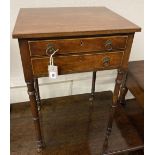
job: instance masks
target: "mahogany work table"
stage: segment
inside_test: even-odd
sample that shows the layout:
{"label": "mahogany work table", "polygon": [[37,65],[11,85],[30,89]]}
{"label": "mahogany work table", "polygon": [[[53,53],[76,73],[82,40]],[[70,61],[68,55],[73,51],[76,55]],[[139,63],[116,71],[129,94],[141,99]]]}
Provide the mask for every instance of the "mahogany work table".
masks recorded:
{"label": "mahogany work table", "polygon": [[93,101],[95,86],[96,71],[103,70],[118,69],[118,73],[113,95],[113,102],[111,108],[107,129],[105,143],[105,147],[107,144],[108,138],[111,132],[114,115],[116,107],[117,107],[120,90],[121,85],[128,68],[128,62],[135,31],[136,32],[141,31],[141,28],[110,10],[104,7],[66,7],[62,8],[30,8],[20,9],[13,33],[13,37],[18,39],[25,80],[27,85],[33,119],[35,127],[37,146],[38,150],[43,149],[43,143],[41,131],[38,111],[40,104],[40,99],[38,82],[38,78],[48,76],[48,71],[49,57],[55,50],[60,49],[54,56],[54,65],[58,65],[58,75],[84,72],[93,72],[92,92],[90,100]]}

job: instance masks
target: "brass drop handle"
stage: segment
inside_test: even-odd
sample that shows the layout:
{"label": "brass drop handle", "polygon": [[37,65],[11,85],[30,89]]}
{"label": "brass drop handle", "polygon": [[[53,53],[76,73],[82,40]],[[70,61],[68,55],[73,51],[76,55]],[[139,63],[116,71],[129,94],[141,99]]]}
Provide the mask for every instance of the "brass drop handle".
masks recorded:
{"label": "brass drop handle", "polygon": [[105,43],[105,49],[109,51],[113,50],[112,49],[112,41],[111,40],[107,40]]}
{"label": "brass drop handle", "polygon": [[54,45],[50,44],[48,44],[46,50],[46,54],[49,56],[55,52],[56,51],[58,50],[54,48]]}
{"label": "brass drop handle", "polygon": [[104,56],[103,61],[104,66],[108,66],[110,63],[110,58],[109,57],[105,57]]}

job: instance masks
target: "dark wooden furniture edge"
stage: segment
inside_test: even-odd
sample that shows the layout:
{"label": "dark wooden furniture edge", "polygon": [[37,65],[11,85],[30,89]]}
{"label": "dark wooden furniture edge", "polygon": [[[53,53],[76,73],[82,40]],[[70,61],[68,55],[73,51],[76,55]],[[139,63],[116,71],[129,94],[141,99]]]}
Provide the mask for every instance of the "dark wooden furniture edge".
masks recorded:
{"label": "dark wooden furniture edge", "polygon": [[[120,30],[118,31],[114,30],[106,31],[108,30],[98,31],[83,31],[73,32],[75,33],[71,32],[67,32],[55,33],[51,33],[35,34],[23,34],[13,33],[12,37],[15,38],[23,39],[38,38],[45,38],[60,37],[66,37],[70,36],[71,37],[79,36],[83,37],[82,36],[102,35],[115,34],[113,35],[118,34],[127,34],[137,32],[141,32],[141,28],[137,29],[124,29],[120,31]],[[128,33],[125,32],[129,31],[128,32]]]}

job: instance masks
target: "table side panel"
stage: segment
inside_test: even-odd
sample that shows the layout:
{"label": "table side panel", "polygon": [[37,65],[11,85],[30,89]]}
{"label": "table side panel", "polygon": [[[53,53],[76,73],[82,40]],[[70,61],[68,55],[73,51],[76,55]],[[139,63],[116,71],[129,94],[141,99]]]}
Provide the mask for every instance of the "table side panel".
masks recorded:
{"label": "table side panel", "polygon": [[126,47],[124,54],[121,68],[126,71],[128,70],[128,64],[131,51],[133,41],[134,37],[134,33],[132,33],[128,35],[128,39]]}

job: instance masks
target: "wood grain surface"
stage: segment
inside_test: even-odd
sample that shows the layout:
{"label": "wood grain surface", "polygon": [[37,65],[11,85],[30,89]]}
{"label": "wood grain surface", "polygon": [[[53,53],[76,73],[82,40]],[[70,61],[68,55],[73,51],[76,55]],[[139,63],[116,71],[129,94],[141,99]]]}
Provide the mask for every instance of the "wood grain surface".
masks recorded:
{"label": "wood grain surface", "polygon": [[128,36],[122,35],[118,35],[120,36],[99,37],[94,37],[88,38],[90,37],[84,38],[65,39],[51,40],[43,40],[33,41],[29,41],[29,44],[31,56],[47,56],[47,52],[49,52],[46,50],[50,44],[55,50],[59,49],[57,53],[55,54],[59,54],[78,53],[94,52],[103,51],[109,51],[124,50],[126,47]]}
{"label": "wood grain surface", "polygon": [[64,7],[62,8],[24,8],[20,9],[19,15],[18,15],[14,30],[13,31],[13,38],[38,38],[62,36],[77,36],[101,34],[127,33],[133,33],[141,30],[141,28],[124,18],[110,10],[104,7]]}
{"label": "wood grain surface", "polygon": [[[102,130],[106,128],[106,124],[103,123],[108,116],[102,117],[102,111],[108,115],[110,111],[101,104],[104,99],[98,95],[99,109],[102,110],[101,114],[98,110],[95,117],[97,117],[97,121],[102,121],[92,124],[93,127],[81,116],[82,112],[85,108],[84,107],[79,110],[77,104],[86,103],[90,104],[84,99],[87,95],[83,98],[79,96],[77,97],[63,98],[64,102],[76,103],[75,110],[71,109],[65,111],[65,106],[59,107],[55,105],[52,109],[57,113],[50,111],[50,116],[46,118],[46,113],[44,113],[46,119],[43,123],[42,127],[46,129],[44,137],[42,134],[39,122],[42,117],[38,115],[36,95],[34,85],[34,77],[48,76],[47,71],[49,60],[49,56],[45,56],[45,52],[47,48],[47,44],[52,43],[58,48],[60,48],[60,53],[56,54],[54,58],[54,62],[59,68],[59,74],[65,74],[81,72],[93,71],[108,69],[119,69],[113,96],[113,107],[116,107],[120,86],[123,81],[123,77],[128,67],[128,62],[134,35],[134,33],[140,31],[141,28],[124,18],[110,10],[104,7],[65,7],[61,8],[25,8],[20,10],[14,29],[12,36],[14,38],[18,38],[22,62],[25,81],[27,84],[30,101],[31,109],[35,127],[35,133],[27,121],[24,127],[23,133],[28,134],[28,130],[31,132],[31,136],[21,137],[18,135],[21,139],[24,138],[22,142],[27,145],[33,146],[33,144],[24,143],[28,138],[33,137],[32,134],[37,136],[35,137],[39,151],[43,147],[42,139],[46,139],[45,144],[52,145],[52,150],[50,149],[53,154],[63,154],[67,155],[76,153],[82,155],[81,149],[85,151],[83,154],[98,155],[102,148],[102,145],[105,133],[109,133]],[[118,146],[117,141],[111,141],[110,146],[110,151],[108,147],[107,154],[111,151],[118,153],[118,149],[122,151],[133,150],[143,147],[141,141],[138,137],[138,134],[135,129],[132,129],[131,133],[123,134],[128,135],[129,140],[123,150],[120,147],[124,140],[120,141]],[[125,116],[123,122],[119,119],[117,120],[122,122],[122,127],[125,131],[131,126]],[[114,114],[110,116],[108,129],[110,132],[113,123],[115,112],[112,113]],[[81,125],[80,119],[85,120],[81,124],[89,128],[78,127]],[[105,45],[108,40],[111,40],[111,45]],[[119,118],[122,118],[123,113],[121,110]],[[68,55],[58,55],[66,52],[68,52]],[[132,145],[132,141],[136,142],[137,145]],[[74,147],[78,149],[79,152],[75,151]],[[74,119],[72,112],[76,114]],[[93,132],[89,133],[90,127]],[[124,37],[127,35],[127,42]],[[122,36],[124,38],[118,38],[118,36]],[[66,118],[68,113],[70,117]],[[56,114],[53,118],[51,115]],[[75,130],[78,135],[74,134]],[[48,118],[52,119],[48,122]],[[82,135],[82,139],[78,137]],[[93,137],[97,135],[97,139]],[[24,124],[24,121],[19,120]],[[84,38],[91,38],[85,40]],[[115,127],[115,121],[114,123],[114,129]],[[72,146],[70,151],[70,145]],[[118,139],[117,135],[115,138]],[[117,145],[117,150],[115,150]]]}
{"label": "wood grain surface", "polygon": [[[80,55],[75,55],[59,56],[55,56],[54,59],[54,65],[58,66],[58,71],[59,75],[75,73],[85,72],[101,70],[114,69],[118,68],[122,65],[121,64],[123,57],[123,52],[105,52],[101,53],[90,54]],[[44,76],[48,76],[48,69],[49,61],[49,57],[45,57],[47,58],[33,58],[31,59],[32,63],[33,75],[36,77]],[[104,62],[108,57],[109,61],[108,63]]]}

